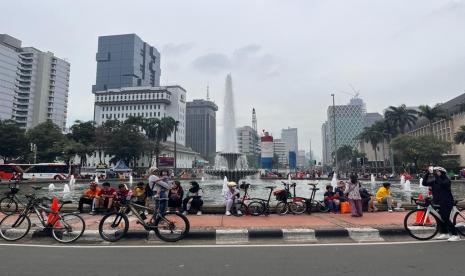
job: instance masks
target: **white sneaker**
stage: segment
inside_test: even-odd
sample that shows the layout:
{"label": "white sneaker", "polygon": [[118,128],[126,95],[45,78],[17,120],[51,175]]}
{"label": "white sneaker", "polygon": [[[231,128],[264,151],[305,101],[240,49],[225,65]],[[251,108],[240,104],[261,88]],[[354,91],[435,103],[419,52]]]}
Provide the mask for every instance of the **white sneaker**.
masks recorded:
{"label": "white sneaker", "polygon": [[184,211],[182,214],[185,216],[187,216],[187,211]]}
{"label": "white sneaker", "polygon": [[449,239],[448,237],[448,241],[460,241],[460,239],[461,241],[460,236],[456,235],[452,235],[452,237],[451,235]]}
{"label": "white sneaker", "polygon": [[388,212],[393,212],[393,210],[392,209],[388,209]]}
{"label": "white sneaker", "polygon": [[241,211],[239,210],[237,210],[237,214],[239,215],[243,215]]}
{"label": "white sneaker", "polygon": [[448,234],[440,234],[440,235],[433,238],[436,240],[445,240],[450,238],[450,235]]}
{"label": "white sneaker", "polygon": [[226,211],[225,215],[228,216],[232,215],[231,214],[231,212],[230,211]]}
{"label": "white sneaker", "polygon": [[199,216],[203,215],[202,214],[201,210],[200,212],[199,210],[196,215]]}

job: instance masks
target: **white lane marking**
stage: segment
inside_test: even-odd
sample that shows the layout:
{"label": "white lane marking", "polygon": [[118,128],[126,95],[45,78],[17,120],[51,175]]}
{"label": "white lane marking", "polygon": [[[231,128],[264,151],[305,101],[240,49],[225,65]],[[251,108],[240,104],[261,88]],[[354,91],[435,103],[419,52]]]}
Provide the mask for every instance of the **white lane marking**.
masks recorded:
{"label": "white lane marking", "polygon": [[238,247],[236,248],[271,247],[320,247],[343,246],[364,246],[393,245],[414,244],[437,243],[449,242],[446,240],[431,240],[427,241],[413,241],[391,242],[378,242],[356,243],[344,243],[322,244],[241,244],[219,245],[214,244],[208,245],[105,245],[98,245],[100,244],[92,245],[52,245],[28,244],[0,243],[0,247],[27,247],[50,248],[80,248],[101,249],[114,248],[118,249],[125,248],[231,248]]}

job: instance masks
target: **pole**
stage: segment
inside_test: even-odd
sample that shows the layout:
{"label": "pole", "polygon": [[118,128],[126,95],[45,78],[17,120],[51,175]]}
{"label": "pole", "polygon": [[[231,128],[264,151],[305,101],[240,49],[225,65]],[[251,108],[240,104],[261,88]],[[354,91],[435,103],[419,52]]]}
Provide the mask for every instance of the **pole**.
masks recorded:
{"label": "pole", "polygon": [[337,146],[336,129],[336,125],[335,108],[335,95],[333,94],[331,94],[333,103],[333,124],[333,133],[334,145],[335,163],[335,167],[334,172],[337,176],[338,166],[337,150]]}
{"label": "pole", "polygon": [[176,178],[177,174],[177,126],[179,122],[177,121],[176,120],[174,131],[174,175]]}

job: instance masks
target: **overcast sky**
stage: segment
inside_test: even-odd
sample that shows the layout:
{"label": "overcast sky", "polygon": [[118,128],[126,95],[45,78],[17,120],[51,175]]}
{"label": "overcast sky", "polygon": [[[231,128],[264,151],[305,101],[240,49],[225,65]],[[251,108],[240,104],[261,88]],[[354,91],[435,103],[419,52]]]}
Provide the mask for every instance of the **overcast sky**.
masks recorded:
{"label": "overcast sky", "polygon": [[104,35],[135,33],[161,52],[162,84],[179,84],[188,91],[188,99],[204,98],[209,84],[211,96],[220,106],[218,121],[218,149],[221,149],[221,124],[225,76],[232,72],[238,126],[251,124],[251,108],[256,107],[259,129],[266,129],[279,138],[282,127],[295,127],[299,128],[299,147],[308,150],[310,138],[315,153],[321,157],[321,125],[325,120],[327,107],[331,102],[330,93],[336,93],[336,105],[349,102],[352,84],[365,101],[369,112],[381,112],[385,107],[404,103],[410,106],[443,102],[465,92],[465,0],[420,0],[312,1],[308,0],[266,1],[239,0],[153,1],[65,1],[16,1],[1,1],[0,33],[7,33],[23,41],[23,46],[33,46],[42,50],[54,52],[56,56],[67,59],[71,64],[71,72],[68,125],[77,119],[93,120],[93,97],[90,86],[95,83],[97,36]]}

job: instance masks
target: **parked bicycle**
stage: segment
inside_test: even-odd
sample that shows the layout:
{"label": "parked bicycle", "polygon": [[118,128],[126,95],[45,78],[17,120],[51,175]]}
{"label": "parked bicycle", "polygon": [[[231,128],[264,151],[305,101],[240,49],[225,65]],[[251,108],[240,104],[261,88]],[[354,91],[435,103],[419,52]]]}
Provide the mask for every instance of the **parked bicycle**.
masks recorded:
{"label": "parked bicycle", "polygon": [[[306,208],[305,203],[305,199],[301,197],[296,197],[296,183],[289,184],[291,183],[281,182],[284,186],[284,190],[280,190],[279,194],[277,191],[274,192],[277,200],[279,201],[276,206],[276,213],[280,215],[286,215],[289,211],[294,214],[301,214],[305,212]],[[291,192],[291,188],[293,188],[293,195]]]}
{"label": "parked bicycle", "polygon": [[271,196],[273,192],[273,190],[277,187],[271,186],[266,186],[265,188],[270,190],[269,193],[268,199],[265,199],[255,198],[247,205],[249,213],[254,216],[264,215],[267,216],[270,214],[270,206]]}
{"label": "parked bicycle", "polygon": [[[427,198],[424,200],[420,200],[417,198],[411,198],[411,201],[420,207],[407,213],[404,219],[404,227],[410,236],[419,240],[427,240],[432,238],[439,232],[438,222],[444,223],[438,211],[439,206],[432,203],[431,199]],[[456,206],[458,201],[455,201],[450,217],[457,230],[461,235],[465,235],[465,213]]]}
{"label": "parked bicycle", "polygon": [[[68,243],[73,242],[80,238],[84,232],[85,228],[85,222],[78,214],[64,214],[60,212],[61,208],[66,204],[72,203],[72,201],[63,201],[57,211],[55,211],[43,205],[43,200],[52,200],[49,198],[38,198],[33,194],[29,194],[25,196],[29,201],[23,210],[19,213],[12,213],[3,218],[0,222],[0,236],[7,241],[16,241],[26,236],[31,228],[31,221],[29,217],[31,213],[35,213],[44,230],[50,230],[54,239],[62,243]],[[47,219],[47,214],[52,214],[51,219]],[[35,190],[41,189],[41,187],[31,187]]]}
{"label": "parked bicycle", "polygon": [[236,202],[235,204],[235,201],[232,206],[230,211],[232,215],[237,216],[241,216],[249,214],[248,209],[247,202],[245,201],[248,201],[253,200],[249,197],[248,193],[248,189],[249,191],[250,184],[243,182],[243,183],[239,185],[239,189],[244,190],[244,193],[242,197],[240,197],[241,202],[238,209]]}
{"label": "parked bicycle", "polygon": [[15,182],[9,184],[9,191],[5,192],[5,197],[1,198],[0,201],[0,212],[1,212],[7,215],[13,213],[18,212],[18,208],[20,204],[23,208],[25,206],[21,202],[17,196],[18,191],[19,192],[18,184],[19,183]]}
{"label": "parked bicycle", "polygon": [[309,215],[310,214],[317,211],[320,212],[328,212],[329,210],[324,201],[325,200],[315,200],[316,193],[319,189],[320,188],[316,188],[317,184],[309,183],[307,184],[312,187],[310,188],[311,192],[309,199],[305,199],[306,207],[306,211]]}
{"label": "parked bicycle", "polygon": [[[178,212],[173,212],[169,211],[162,214],[157,211],[154,213],[150,221],[146,222],[146,218],[145,211],[150,212],[152,209],[135,203],[130,200],[122,200],[115,202],[118,206],[117,211],[105,215],[101,220],[99,224],[99,233],[102,238],[107,241],[114,242],[120,240],[127,234],[129,227],[129,221],[127,213],[131,212],[136,218],[139,224],[141,224],[147,232],[153,230],[158,238],[167,242],[175,242],[184,238],[189,232],[190,224],[187,217]],[[155,201],[167,200],[169,199],[160,199],[156,198]]]}

